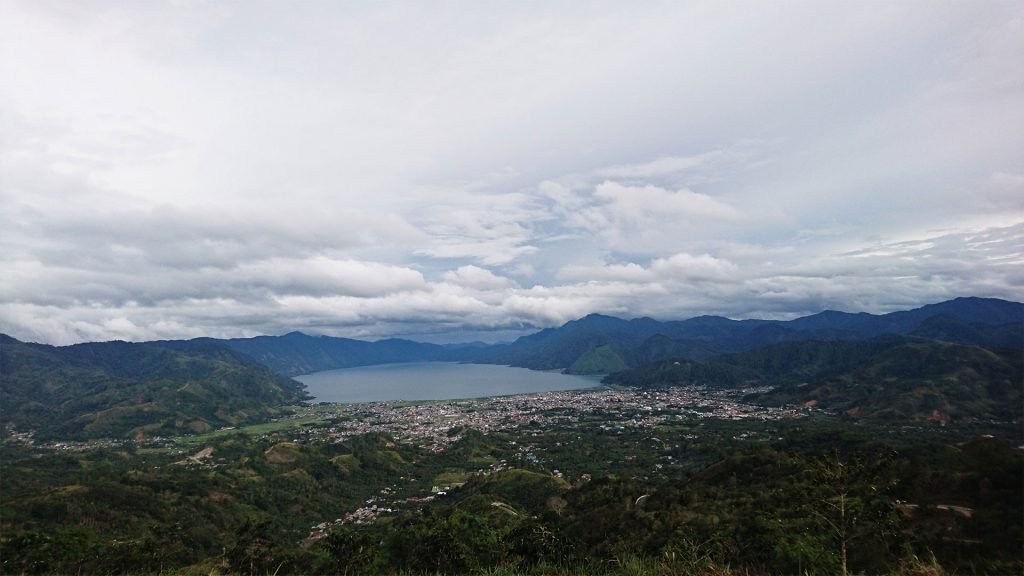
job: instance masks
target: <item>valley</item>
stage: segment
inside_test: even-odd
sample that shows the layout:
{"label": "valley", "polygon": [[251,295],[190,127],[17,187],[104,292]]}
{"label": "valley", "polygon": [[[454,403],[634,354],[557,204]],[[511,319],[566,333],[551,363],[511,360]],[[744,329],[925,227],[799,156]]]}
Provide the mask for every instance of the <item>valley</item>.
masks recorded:
{"label": "valley", "polygon": [[[859,470],[848,488],[887,516],[865,518],[856,529],[873,537],[852,547],[851,565],[860,570],[895,569],[914,559],[995,574],[1020,562],[1012,545],[1020,538],[1018,482],[1024,465],[1016,422],[981,422],[944,426],[934,422],[892,424],[884,420],[857,420],[806,407],[776,408],[747,403],[750,391],[682,387],[657,390],[586,390],[456,401],[325,404],[302,408],[271,423],[176,438],[45,442],[10,435],[1,449],[5,573],[124,572],[259,574],[281,569],[290,573],[484,572],[498,568],[509,574],[703,573],[709,570],[832,573],[838,560],[829,528],[801,510],[822,505],[818,495],[836,488],[815,470],[837,459]],[[802,535],[781,557],[778,542]],[[419,554],[402,552],[414,544]]]}
{"label": "valley", "polygon": [[[207,340],[142,343],[96,343],[60,348],[3,339],[0,531],[0,572],[15,574],[327,574],[834,574],[847,568],[852,573],[1003,574],[1021,569],[1024,466],[1019,349],[982,346],[905,334],[775,342],[697,359],[682,355],[670,336],[623,335],[634,322],[599,317],[600,331],[588,319],[508,345],[472,348],[476,356],[514,348],[537,352],[530,364],[544,364],[553,350],[574,350],[562,370],[594,363],[614,352],[608,339],[646,341],[650,362],[611,374],[597,387],[461,399],[340,403],[317,402],[299,383],[273,371],[299,336],[289,335],[271,362]],[[966,315],[975,335],[994,330],[984,317],[993,305],[1013,311],[990,322],[1013,318],[1020,304],[987,302]],[[404,365],[412,387],[428,365],[416,351]],[[444,364],[445,377],[478,374],[479,364]],[[934,325],[934,316],[923,316],[901,326]],[[813,325],[834,321],[828,314]]]}

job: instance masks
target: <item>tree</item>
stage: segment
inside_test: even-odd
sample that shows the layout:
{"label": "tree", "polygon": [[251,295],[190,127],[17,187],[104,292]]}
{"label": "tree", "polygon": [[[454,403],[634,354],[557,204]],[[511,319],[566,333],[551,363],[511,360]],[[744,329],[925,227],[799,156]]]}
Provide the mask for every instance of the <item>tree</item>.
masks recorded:
{"label": "tree", "polygon": [[239,532],[235,546],[227,552],[227,559],[230,567],[234,572],[251,576],[258,574],[275,574],[280,570],[282,563],[277,562],[278,558],[275,534],[269,521],[256,522],[248,521]]}
{"label": "tree", "polygon": [[882,552],[894,547],[899,530],[900,515],[895,509],[888,492],[894,482],[884,474],[885,459],[868,460],[860,457],[845,462],[836,451],[830,458],[817,460],[811,468],[821,491],[820,496],[812,513],[822,527],[826,529],[838,547],[841,575],[848,576],[849,555],[854,542],[869,538],[876,540],[871,548],[873,557],[886,556]]}

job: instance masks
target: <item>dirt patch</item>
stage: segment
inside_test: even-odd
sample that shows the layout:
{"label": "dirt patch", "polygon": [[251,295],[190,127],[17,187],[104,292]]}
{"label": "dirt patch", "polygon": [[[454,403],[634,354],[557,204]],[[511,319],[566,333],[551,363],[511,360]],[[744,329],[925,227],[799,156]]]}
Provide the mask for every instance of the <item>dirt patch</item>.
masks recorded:
{"label": "dirt patch", "polygon": [[299,448],[297,444],[285,442],[276,444],[264,452],[268,462],[275,464],[283,464],[295,462],[299,456]]}

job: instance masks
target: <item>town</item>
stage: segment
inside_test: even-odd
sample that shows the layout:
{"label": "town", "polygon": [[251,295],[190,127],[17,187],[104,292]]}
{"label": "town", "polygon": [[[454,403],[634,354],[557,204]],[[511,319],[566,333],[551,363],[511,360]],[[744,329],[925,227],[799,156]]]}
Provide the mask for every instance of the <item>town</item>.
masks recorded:
{"label": "town", "polygon": [[[674,387],[663,390],[608,389],[554,392],[500,397],[415,403],[395,402],[320,405],[310,410],[333,421],[330,425],[296,428],[288,431],[289,440],[299,442],[342,442],[348,438],[371,433],[384,433],[398,442],[415,445],[430,452],[439,453],[461,438],[465,430],[516,434],[520,441],[509,441],[513,462],[503,459],[476,470],[475,475],[486,476],[514,467],[541,469],[560,479],[566,475],[556,468],[545,466],[544,447],[525,441],[553,430],[567,431],[579,426],[614,435],[629,431],[650,431],[675,422],[709,419],[770,421],[804,417],[813,412],[813,408],[767,407],[742,402],[743,396],[760,390],[709,390],[703,387]],[[394,486],[385,488],[358,508],[310,527],[308,538],[317,541],[339,525],[371,523],[379,517],[409,506],[416,506],[443,496],[462,481],[448,485],[431,485],[429,493],[399,495]],[[670,453],[650,465],[653,473],[677,462]],[[591,480],[590,472],[578,472],[571,480],[585,482]],[[554,442],[553,448],[568,448],[569,440]],[[636,454],[622,458],[628,464],[635,463]],[[279,439],[286,434],[274,432],[268,436]],[[306,417],[308,411],[300,411],[294,418]],[[696,434],[684,434],[686,440],[695,440]],[[745,431],[738,439],[749,437]]]}
{"label": "town", "polygon": [[[606,389],[551,392],[523,395],[419,403],[401,402],[318,405],[317,414],[336,422],[330,426],[295,429],[291,432],[296,440],[328,440],[341,441],[351,436],[383,432],[402,442],[414,443],[436,453],[460,437],[452,429],[474,429],[482,432],[499,431],[515,431],[528,425],[544,428],[571,426],[599,414],[605,429],[653,428],[675,420],[691,418],[709,418],[727,420],[755,419],[763,421],[802,417],[814,411],[808,407],[768,407],[742,402],[743,397],[758,390],[709,390],[697,385],[653,391],[630,389]],[[301,418],[309,414],[309,409],[300,411],[293,418]]]}

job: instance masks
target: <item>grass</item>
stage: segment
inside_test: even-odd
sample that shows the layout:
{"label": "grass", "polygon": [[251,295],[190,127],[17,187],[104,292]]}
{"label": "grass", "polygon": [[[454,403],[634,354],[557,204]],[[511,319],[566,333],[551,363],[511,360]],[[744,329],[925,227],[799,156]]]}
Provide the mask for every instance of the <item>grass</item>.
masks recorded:
{"label": "grass", "polygon": [[436,476],[433,481],[433,485],[442,487],[449,486],[454,486],[464,484],[472,474],[468,471],[455,469],[447,469]]}
{"label": "grass", "polygon": [[224,430],[224,429],[200,435],[185,436],[178,438],[178,443],[187,445],[203,443],[221,437],[241,433],[249,436],[253,436],[297,428],[299,427],[322,424],[328,421],[326,417],[315,414],[301,417],[283,419],[276,421]]}

